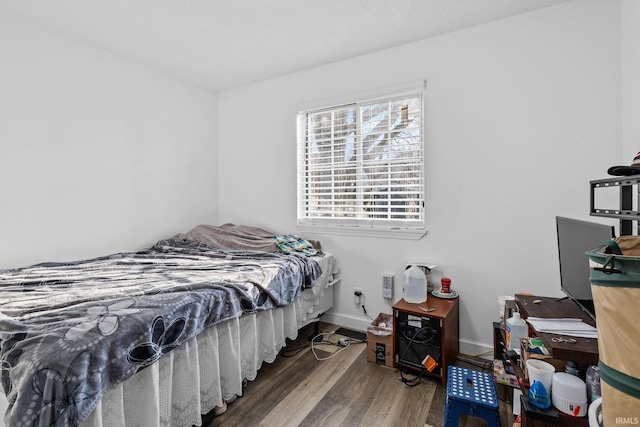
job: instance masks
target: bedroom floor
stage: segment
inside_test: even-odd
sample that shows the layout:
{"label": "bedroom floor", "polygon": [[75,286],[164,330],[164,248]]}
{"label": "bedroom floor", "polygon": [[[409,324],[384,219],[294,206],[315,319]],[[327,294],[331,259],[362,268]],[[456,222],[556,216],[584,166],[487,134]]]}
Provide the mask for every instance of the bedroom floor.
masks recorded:
{"label": "bedroom floor", "polygon": [[[399,370],[366,361],[366,344],[352,344],[347,348],[328,344],[315,344],[313,353],[307,338],[312,334],[312,328],[304,328],[296,340],[289,343],[273,363],[263,365],[255,381],[248,383],[244,390],[244,396],[229,404],[226,412],[219,416],[209,415],[202,420],[205,427],[246,425],[261,426],[394,426],[437,427],[443,425],[446,388],[436,378],[427,378],[414,388],[401,383]],[[510,427],[514,421],[510,405],[503,398],[507,388],[499,386],[501,425]],[[486,421],[474,417],[460,416],[460,427],[486,426]],[[328,324],[320,323],[321,332],[334,331],[338,327]],[[343,336],[334,335],[323,337],[335,343]],[[457,364],[479,370],[483,368],[460,361]],[[315,356],[328,359],[320,361]]]}

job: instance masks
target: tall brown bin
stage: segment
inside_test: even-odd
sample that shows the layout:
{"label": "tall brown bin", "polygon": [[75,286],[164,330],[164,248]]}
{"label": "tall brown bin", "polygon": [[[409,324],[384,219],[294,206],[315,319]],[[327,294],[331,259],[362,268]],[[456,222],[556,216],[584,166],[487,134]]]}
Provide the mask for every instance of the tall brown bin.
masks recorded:
{"label": "tall brown bin", "polygon": [[595,308],[598,334],[599,363],[601,379],[602,411],[605,426],[613,426],[623,424],[638,424],[640,420],[640,359],[640,286],[640,236],[622,236],[604,246],[587,252],[590,262],[590,279]]}

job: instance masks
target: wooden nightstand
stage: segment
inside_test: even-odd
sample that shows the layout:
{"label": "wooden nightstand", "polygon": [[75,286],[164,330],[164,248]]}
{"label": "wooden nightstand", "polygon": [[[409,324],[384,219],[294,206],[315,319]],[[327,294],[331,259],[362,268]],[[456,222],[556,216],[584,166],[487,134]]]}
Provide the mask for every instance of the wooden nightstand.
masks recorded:
{"label": "wooden nightstand", "polygon": [[[446,384],[447,367],[453,365],[459,352],[459,298],[451,299],[443,299],[433,296],[429,296],[426,303],[409,303],[402,299],[393,306],[393,333],[395,345],[395,357],[396,367],[400,368],[404,367],[418,371],[425,368],[421,365],[423,360],[428,354],[439,364],[431,371],[426,373],[441,379],[442,384]],[[433,311],[424,311],[421,307],[433,308]]]}

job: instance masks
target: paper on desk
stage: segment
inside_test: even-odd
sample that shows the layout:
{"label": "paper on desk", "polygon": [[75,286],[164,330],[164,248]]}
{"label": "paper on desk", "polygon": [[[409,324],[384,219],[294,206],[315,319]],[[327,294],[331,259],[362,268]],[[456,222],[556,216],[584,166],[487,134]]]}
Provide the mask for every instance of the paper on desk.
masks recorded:
{"label": "paper on desk", "polygon": [[588,338],[597,338],[597,329],[579,319],[573,318],[545,318],[527,317],[527,322],[538,332],[552,333],[562,335],[567,335]]}

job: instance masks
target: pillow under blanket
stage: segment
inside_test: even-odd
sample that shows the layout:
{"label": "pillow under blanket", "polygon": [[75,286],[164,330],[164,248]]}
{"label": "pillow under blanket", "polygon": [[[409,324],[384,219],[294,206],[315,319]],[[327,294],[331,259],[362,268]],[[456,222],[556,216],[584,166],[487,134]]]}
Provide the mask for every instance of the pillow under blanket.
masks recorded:
{"label": "pillow under blanket", "polygon": [[[220,226],[216,226],[204,224],[199,225],[193,228],[185,234],[179,234],[173,237],[175,239],[185,239],[198,241],[224,249],[237,250],[254,250],[271,252],[280,251],[280,247],[277,244],[274,238],[277,234],[257,227],[241,225],[236,225],[228,223]],[[321,249],[320,241],[308,240],[315,249]]]}

